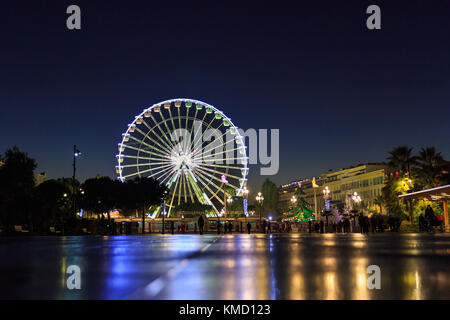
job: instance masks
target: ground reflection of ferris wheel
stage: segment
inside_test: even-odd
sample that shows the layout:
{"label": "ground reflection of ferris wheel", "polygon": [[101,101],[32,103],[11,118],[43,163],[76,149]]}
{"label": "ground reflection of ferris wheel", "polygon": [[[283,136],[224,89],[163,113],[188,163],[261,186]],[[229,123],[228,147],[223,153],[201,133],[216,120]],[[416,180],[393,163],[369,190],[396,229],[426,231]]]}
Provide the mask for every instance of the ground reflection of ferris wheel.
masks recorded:
{"label": "ground reflection of ferris wheel", "polygon": [[[223,198],[230,187],[237,196],[241,195],[246,184],[248,169],[248,160],[244,141],[237,128],[226,115],[214,107],[201,101],[181,98],[161,102],[147,108],[135,118],[123,135],[119,148],[117,159],[116,173],[121,181],[138,177],[153,177],[169,188],[170,192],[167,203],[168,217],[172,208],[183,203],[194,202],[211,205],[215,212],[219,213],[223,206]],[[189,134],[184,137],[181,132]]]}

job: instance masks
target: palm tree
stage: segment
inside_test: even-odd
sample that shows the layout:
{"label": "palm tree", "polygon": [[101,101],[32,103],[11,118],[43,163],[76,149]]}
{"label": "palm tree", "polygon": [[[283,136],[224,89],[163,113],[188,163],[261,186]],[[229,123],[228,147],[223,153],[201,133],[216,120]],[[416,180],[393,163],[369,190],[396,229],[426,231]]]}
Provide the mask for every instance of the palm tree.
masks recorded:
{"label": "palm tree", "polygon": [[395,148],[389,152],[389,157],[387,158],[389,161],[389,165],[392,169],[404,172],[410,173],[411,168],[415,163],[416,157],[412,156],[412,150],[414,149],[407,146],[400,146]]}
{"label": "palm tree", "polygon": [[441,153],[436,151],[436,147],[427,147],[421,149],[418,156],[416,160],[417,166],[416,175],[423,188],[435,187],[440,185],[440,178],[444,172],[445,161]]}

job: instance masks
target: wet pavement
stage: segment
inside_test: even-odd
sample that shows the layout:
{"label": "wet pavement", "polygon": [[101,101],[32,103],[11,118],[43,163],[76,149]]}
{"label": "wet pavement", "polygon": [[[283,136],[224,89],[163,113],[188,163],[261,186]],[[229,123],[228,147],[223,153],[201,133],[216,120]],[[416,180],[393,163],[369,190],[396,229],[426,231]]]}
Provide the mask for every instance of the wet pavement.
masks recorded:
{"label": "wet pavement", "polygon": [[[179,235],[48,237],[0,237],[0,299],[450,299],[450,234],[373,234],[369,235],[353,234],[343,234],[221,235]],[[366,269],[370,265],[379,265],[381,272],[381,289],[368,290]],[[81,289],[68,290],[66,281],[69,276],[66,272],[69,265],[78,265],[81,271]]]}

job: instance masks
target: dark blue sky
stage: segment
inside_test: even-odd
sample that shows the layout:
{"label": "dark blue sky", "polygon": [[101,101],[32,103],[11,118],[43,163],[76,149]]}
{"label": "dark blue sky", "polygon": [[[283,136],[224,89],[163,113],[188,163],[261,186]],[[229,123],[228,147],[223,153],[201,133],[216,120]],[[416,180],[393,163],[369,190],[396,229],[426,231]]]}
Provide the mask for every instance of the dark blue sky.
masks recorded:
{"label": "dark blue sky", "polygon": [[[168,98],[187,97],[207,102],[221,109],[241,128],[280,128],[280,173],[271,179],[280,184],[361,162],[383,161],[388,151],[395,146],[406,144],[416,148],[433,145],[450,159],[449,127],[450,113],[450,3],[445,1],[309,1],[304,3],[277,1],[131,1],[18,1],[2,4],[0,12],[1,47],[0,52],[0,151],[15,144],[37,159],[40,171],[46,171],[49,177],[71,176],[72,147],[75,142],[84,153],[79,165],[79,176],[83,179],[98,173],[114,176],[115,155],[122,132],[142,108]],[[66,30],[66,7],[71,4],[80,5],[82,12],[82,31]],[[382,30],[370,31],[365,26],[367,7],[377,3],[382,9]],[[261,183],[257,168],[251,167],[250,186]]]}

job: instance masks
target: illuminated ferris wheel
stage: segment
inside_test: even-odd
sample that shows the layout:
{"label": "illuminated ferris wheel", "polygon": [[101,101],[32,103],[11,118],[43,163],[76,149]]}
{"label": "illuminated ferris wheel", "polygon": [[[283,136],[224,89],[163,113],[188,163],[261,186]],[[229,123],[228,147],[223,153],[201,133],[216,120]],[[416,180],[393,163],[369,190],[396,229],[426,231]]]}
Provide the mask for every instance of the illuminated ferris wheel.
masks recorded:
{"label": "illuminated ferris wheel", "polygon": [[226,196],[233,190],[234,195],[240,196],[245,188],[248,174],[248,158],[244,141],[236,126],[223,112],[208,104],[200,101],[189,99],[181,98],[160,102],[144,109],[127,128],[126,132],[122,134],[122,140],[118,147],[116,172],[121,181],[138,177],[153,177],[170,190],[169,197],[167,201],[167,217],[174,207],[183,203],[194,202],[211,205],[217,214],[222,210]]}

